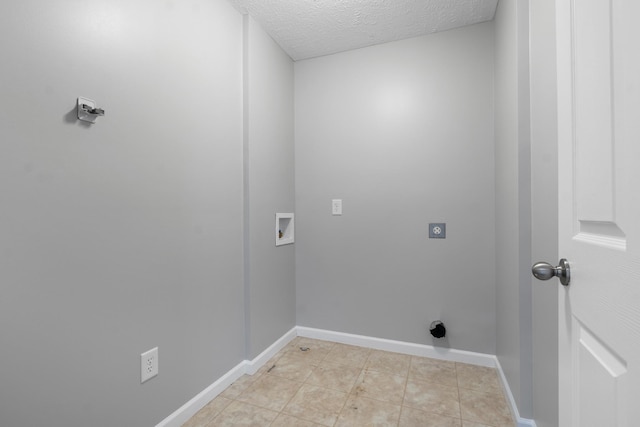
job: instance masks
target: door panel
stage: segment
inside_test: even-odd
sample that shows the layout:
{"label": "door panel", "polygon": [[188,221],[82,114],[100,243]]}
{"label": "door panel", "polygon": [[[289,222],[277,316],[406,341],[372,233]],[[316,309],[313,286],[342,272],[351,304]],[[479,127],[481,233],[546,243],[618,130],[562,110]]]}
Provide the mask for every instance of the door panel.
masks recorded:
{"label": "door panel", "polygon": [[610,426],[620,425],[620,420],[626,412],[626,401],[618,397],[629,394],[626,387],[627,371],[626,362],[617,355],[574,318],[573,329],[577,338],[574,342],[575,347],[573,353],[575,358],[573,362],[576,381],[574,385],[574,391],[576,398],[574,403],[581,405],[573,409],[576,416],[577,425]]}
{"label": "door panel", "polygon": [[640,14],[640,2],[616,0],[557,0],[559,172],[559,254],[571,262],[571,284],[559,290],[560,426],[567,427],[636,426],[640,424],[640,315],[640,148],[640,51],[637,45],[640,40],[640,26],[635,22]]}
{"label": "door panel", "polygon": [[581,142],[576,147],[576,193],[577,211],[580,222],[613,223],[615,219],[614,212],[613,171],[612,95],[611,80],[611,48],[610,1],[573,1],[574,17],[571,31],[573,49],[575,140]]}

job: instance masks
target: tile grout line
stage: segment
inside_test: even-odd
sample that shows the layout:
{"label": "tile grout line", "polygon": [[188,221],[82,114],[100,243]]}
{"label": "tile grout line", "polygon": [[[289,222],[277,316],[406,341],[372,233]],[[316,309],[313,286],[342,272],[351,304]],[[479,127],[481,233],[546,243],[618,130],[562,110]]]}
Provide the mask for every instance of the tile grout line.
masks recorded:
{"label": "tile grout line", "polygon": [[[336,419],[331,427],[335,427],[339,419],[342,412],[346,406],[347,402],[349,401],[350,391],[346,393],[346,397],[341,409],[338,412]],[[334,350],[335,346],[335,342],[327,353],[322,360],[322,362],[325,362],[330,353]],[[355,383],[351,386],[351,391],[355,385]],[[356,376],[356,381],[359,376],[360,375]]]}
{"label": "tile grout line", "polygon": [[[308,375],[305,379],[300,385],[300,386],[287,402],[286,402],[282,408],[278,413],[278,414],[270,424],[271,426],[279,416],[283,414],[289,416],[295,417],[297,419],[299,418],[284,412],[284,410],[291,402],[298,393],[307,382],[306,382],[310,375]],[[295,348],[287,351],[285,346],[280,352],[284,351],[284,353],[276,360],[280,360],[284,355],[286,352],[291,351],[295,352]],[[297,342],[295,346],[299,346]],[[325,359],[323,358],[322,357],[321,361]],[[302,419],[306,422],[307,420]],[[316,423],[311,422],[314,424]],[[301,346],[300,349],[301,351]]]}
{"label": "tile grout line", "polygon": [[407,389],[410,371],[411,371],[411,365],[413,358],[413,356],[409,356],[409,364],[407,369],[406,374],[405,382],[403,392],[402,399],[400,407],[400,412],[398,420],[398,427],[400,424],[400,420],[402,419],[402,415],[404,411],[405,405],[404,405]]}
{"label": "tile grout line", "polygon": [[[271,426],[279,416],[283,414],[288,415],[284,410],[288,405],[294,398],[301,389],[302,387],[305,383],[301,383],[300,386],[287,402],[283,405],[282,409],[278,412],[278,414],[270,424]],[[294,417],[297,418],[299,417]]]}
{"label": "tile grout line", "polygon": [[358,377],[359,379],[361,374],[364,369],[365,368],[361,368],[359,373],[356,378],[356,382],[352,385],[350,391],[346,393],[346,397],[341,409],[340,410],[336,419],[334,423],[333,422],[333,427],[335,427],[337,424],[342,414],[348,403],[351,396],[353,390],[357,383]]}
{"label": "tile grout line", "polygon": [[456,375],[456,386],[458,395],[459,413],[459,418],[461,422],[461,426],[463,422],[462,417],[462,400],[460,390],[460,384],[458,372],[458,364],[459,363],[455,362],[454,366]]}
{"label": "tile grout line", "polygon": [[360,370],[358,374],[354,383],[351,387],[347,395],[344,403],[333,425],[335,427],[338,422],[350,399],[353,394],[353,391],[357,385],[359,379],[364,373],[365,368],[372,351],[369,348],[369,351],[362,367],[359,368]]}
{"label": "tile grout line", "polygon": [[[274,420],[269,424],[272,425],[275,421],[279,415],[283,414],[289,416],[311,423],[315,425],[320,425],[312,421],[307,420],[287,413],[283,411],[289,404],[297,394],[304,385],[309,385],[315,387],[319,387],[307,382],[314,370],[318,368],[323,361],[324,361],[335,345],[335,343],[332,343],[331,348],[325,355],[320,358],[317,365],[310,365],[314,367],[311,372],[305,379],[301,384],[300,388],[298,389],[283,407]],[[291,351],[296,351],[292,349]],[[302,347],[299,349],[302,350]]]}

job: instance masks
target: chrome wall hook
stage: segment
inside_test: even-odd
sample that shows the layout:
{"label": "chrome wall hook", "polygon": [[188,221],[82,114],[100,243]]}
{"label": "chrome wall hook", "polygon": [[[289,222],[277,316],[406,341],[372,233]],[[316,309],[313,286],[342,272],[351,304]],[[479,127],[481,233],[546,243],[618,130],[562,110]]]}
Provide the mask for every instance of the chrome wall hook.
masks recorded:
{"label": "chrome wall hook", "polygon": [[77,100],[77,116],[79,120],[84,121],[91,123],[95,123],[98,116],[104,116],[105,112],[103,108],[97,108],[95,101],[80,96]]}
{"label": "chrome wall hook", "polygon": [[104,114],[104,110],[99,108],[92,108],[88,105],[86,104],[82,104],[82,109],[88,113],[100,116],[103,116]]}

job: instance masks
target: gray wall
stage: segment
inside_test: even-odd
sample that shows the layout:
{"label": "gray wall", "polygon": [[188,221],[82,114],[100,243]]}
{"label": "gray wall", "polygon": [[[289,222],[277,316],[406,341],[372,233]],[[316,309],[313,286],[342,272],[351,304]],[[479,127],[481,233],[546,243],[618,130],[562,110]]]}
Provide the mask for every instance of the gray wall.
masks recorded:
{"label": "gray wall", "polygon": [[[541,261],[555,262],[559,259],[557,238],[558,226],[558,184],[556,82],[555,2],[551,0],[537,0],[530,2],[531,66],[531,133],[532,177],[532,262]],[[538,427],[553,427],[558,425],[558,289],[559,285],[557,281],[542,282],[532,279],[533,329],[533,412]]]}
{"label": "gray wall", "polygon": [[294,245],[275,247],[275,212],[294,212],[293,62],[253,19],[245,15],[245,190],[246,216],[245,245],[245,285],[247,289],[247,332],[247,357],[251,360],[295,325],[295,300]]}
{"label": "gray wall", "polygon": [[[254,28],[250,28],[243,70],[243,24],[241,15],[225,1],[188,0],[180,2],[27,0],[0,3],[0,172],[0,272],[0,342],[0,424],[8,426],[147,426],[156,424],[245,358],[294,325],[293,248],[273,253],[273,212],[293,208],[292,63]],[[243,287],[243,114],[248,118],[244,131],[251,157],[244,159],[252,170],[250,219],[253,233],[251,272],[266,277]],[[75,121],[75,101],[78,96],[94,98],[107,114],[91,127]],[[159,346],[160,376],[140,385],[140,352]],[[271,74],[262,76],[257,68],[279,75],[270,87]],[[245,325],[245,312],[250,311],[252,324]],[[278,158],[266,152],[279,146]],[[248,75],[243,92],[243,71]]]}
{"label": "gray wall", "polygon": [[[493,23],[488,23],[295,63],[296,143],[296,187],[297,233],[296,252],[297,316],[298,325],[495,354],[495,339],[493,79]],[[448,327],[448,340],[434,342],[426,327],[433,319],[442,319]],[[428,239],[428,222],[447,222],[447,240]],[[344,215],[331,216],[332,198],[343,198]]]}
{"label": "gray wall", "polygon": [[495,128],[496,228],[497,344],[496,353],[507,378],[521,415],[526,418],[532,418],[532,391],[533,371],[531,283],[530,269],[531,263],[531,160],[530,131],[528,1],[500,1],[495,19]]}

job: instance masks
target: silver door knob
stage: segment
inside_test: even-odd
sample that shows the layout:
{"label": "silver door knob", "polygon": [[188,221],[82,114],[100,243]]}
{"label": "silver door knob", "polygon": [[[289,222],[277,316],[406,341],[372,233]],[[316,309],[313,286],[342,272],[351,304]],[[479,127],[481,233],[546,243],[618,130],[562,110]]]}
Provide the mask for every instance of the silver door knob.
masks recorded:
{"label": "silver door knob", "polygon": [[569,262],[564,258],[559,261],[559,265],[555,267],[548,263],[544,262],[539,262],[533,265],[532,269],[532,273],[537,279],[542,280],[548,280],[555,276],[559,278],[562,285],[568,286],[570,281],[570,269]]}

